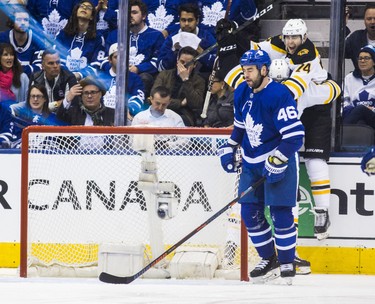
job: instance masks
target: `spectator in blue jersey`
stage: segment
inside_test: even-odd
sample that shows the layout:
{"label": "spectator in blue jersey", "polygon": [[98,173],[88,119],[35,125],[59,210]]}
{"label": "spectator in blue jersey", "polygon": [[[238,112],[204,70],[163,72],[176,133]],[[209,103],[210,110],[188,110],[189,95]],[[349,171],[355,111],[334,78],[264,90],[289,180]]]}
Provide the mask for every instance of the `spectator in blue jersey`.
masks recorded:
{"label": "spectator in blue jersey", "polygon": [[[111,66],[110,70],[106,72],[105,71],[100,74],[101,80],[103,80],[106,90],[106,92],[103,98],[104,106],[115,109],[116,105],[117,98],[116,93],[116,80],[117,66],[118,44],[116,43],[110,47],[108,59]],[[143,88],[143,83],[141,79],[138,75],[134,73],[129,71],[128,74],[127,84],[128,102],[128,111],[129,109],[128,118],[131,120],[133,116],[143,110],[144,104],[144,100],[145,100]]]}
{"label": "spectator in blue jersey", "polygon": [[375,175],[375,146],[373,147],[372,147],[368,153],[366,153],[362,159],[361,163],[361,167],[362,171],[368,175],[368,176]]}
{"label": "spectator in blue jersey", "polygon": [[14,124],[9,106],[6,102],[0,102],[0,148],[3,149],[12,148],[17,145],[18,141],[16,136],[14,134]]}
{"label": "spectator in blue jersey", "polygon": [[110,31],[117,28],[118,24],[117,23],[119,17],[118,14],[118,10],[119,0],[93,0],[93,2],[96,6],[95,8],[97,12],[97,22],[96,26],[97,34],[106,38],[109,32]]}
{"label": "spectator in blue jersey", "polygon": [[12,115],[12,119],[14,123],[14,134],[19,141],[21,140],[22,130],[26,127],[32,125],[61,125],[61,123],[57,121],[55,114],[51,113],[48,107],[48,97],[46,88],[42,85],[31,85],[29,89],[28,94],[26,101],[16,104],[11,105],[10,107]]}
{"label": "spectator in blue jersey", "polygon": [[44,44],[41,35],[30,27],[30,14],[22,7],[18,7],[13,11],[9,10],[9,18],[6,25],[11,29],[0,33],[0,42],[8,43],[12,44],[17,53],[17,57],[21,64],[25,73],[29,76],[33,72],[40,70],[40,66],[38,64],[38,57],[40,50],[44,49]]}
{"label": "spectator in blue jersey", "polygon": [[101,81],[92,76],[88,76],[70,89],[57,112],[57,118],[62,121],[70,125],[99,126],[114,126],[114,109],[106,107],[103,103],[103,97],[106,92],[105,87]]}
{"label": "spectator in blue jersey", "polygon": [[375,46],[375,3],[371,2],[366,5],[364,13],[364,19],[365,29],[357,30],[353,32],[346,38],[345,45],[345,58],[350,58],[352,61],[355,68],[358,68],[358,63],[357,59],[360,49],[365,46],[369,44]]}
{"label": "spectator in blue jersey", "polygon": [[62,63],[76,76],[77,80],[92,74],[95,74],[105,56],[104,39],[96,34],[96,12],[94,4],[90,1],[84,0],[75,5],[71,16],[66,26],[65,27],[56,38],[56,48],[60,54]]}
{"label": "spectator in blue jersey", "polygon": [[77,4],[78,0],[28,0],[26,8],[30,13],[38,24],[42,26],[44,34],[53,39],[57,36],[57,35],[66,25],[73,11],[74,6]]}
{"label": "spectator in blue jersey", "polygon": [[49,48],[44,50],[42,56],[42,70],[31,74],[30,79],[30,84],[36,84],[45,86],[47,90],[50,111],[56,112],[58,108],[61,104],[66,94],[70,89],[73,85],[77,84],[77,80],[73,73],[72,73],[66,69],[61,68],[60,55],[55,49]]}
{"label": "spectator in blue jersey", "polygon": [[166,86],[171,92],[171,102],[169,108],[179,114],[183,119],[186,126],[194,126],[201,125],[199,120],[203,105],[204,96],[206,88],[204,79],[194,71],[196,65],[192,64],[186,67],[186,63],[191,62],[198,54],[196,50],[188,46],[180,49],[179,53],[178,53],[174,68],[160,72],[155,80],[153,88],[160,86]]}
{"label": "spectator in blue jersey", "polygon": [[[193,2],[190,0],[166,0],[162,1],[158,0],[144,0],[144,2],[148,8],[148,15],[146,19],[147,24],[152,28],[162,32],[170,25],[177,22],[179,18],[178,15],[178,6],[184,3]],[[165,31],[165,36],[169,35]]]}
{"label": "spectator in blue jersey", "polygon": [[[244,53],[240,59],[245,81],[240,84],[235,91],[234,102],[234,128],[227,144],[218,150],[223,169],[227,172],[237,172],[238,167],[235,157],[237,149],[241,146],[242,162],[242,171],[240,177],[238,193],[241,193],[265,177],[265,182],[260,184],[255,190],[243,196],[239,201],[241,205],[241,216],[245,224],[250,238],[262,260],[255,267],[250,273],[251,280],[262,283],[269,279],[274,278],[280,274],[289,285],[296,272],[294,263],[297,234],[292,209],[296,204],[298,185],[298,150],[303,145],[304,128],[298,117],[296,103],[286,87],[267,77],[271,60],[267,52],[260,50],[251,50]],[[273,225],[274,234],[265,216],[265,209],[268,205]]]}
{"label": "spectator in blue jersey", "polygon": [[[218,21],[225,17],[227,6],[228,8],[228,0],[195,0],[189,2],[197,2],[199,6],[202,13],[202,16],[200,24],[205,28],[209,29],[212,35],[216,36],[215,29]],[[257,14],[257,8],[255,0],[238,0],[236,1],[231,1],[230,8],[228,14],[227,19],[236,22],[239,26]],[[248,28],[255,29],[260,29],[255,24]]]}
{"label": "spectator in blue jersey", "polygon": [[[200,14],[198,6],[192,3],[188,3],[179,6],[179,28],[173,32],[169,32],[169,34],[162,46],[159,53],[158,60],[158,70],[160,71],[170,69],[174,67],[179,49],[186,46],[193,47],[200,54],[207,48],[215,44],[216,41],[213,35],[207,30],[198,27]],[[212,70],[213,64],[215,57],[215,50],[203,57],[199,61],[200,66],[199,71],[202,73],[210,73]]]}
{"label": "spectator in blue jersey", "polygon": [[358,68],[346,76],[344,82],[343,114],[343,124],[354,124],[363,123],[369,125],[375,130],[375,48],[371,44],[361,48],[357,61]]}
{"label": "spectator in blue jersey", "polygon": [[29,79],[26,74],[22,72],[22,67],[17,58],[17,54],[14,48],[11,44],[5,43],[0,43],[0,102],[8,101],[12,103],[17,102],[25,101],[29,84]]}
{"label": "spectator in blue jersey", "polygon": [[[129,71],[138,74],[141,78],[144,84],[144,90],[146,99],[150,95],[150,91],[153,85],[154,79],[158,73],[157,62],[159,51],[164,41],[163,35],[158,31],[146,25],[145,20],[147,17],[147,6],[140,0],[129,0],[130,14],[130,25],[129,48]],[[106,49],[108,50],[111,45],[117,41],[117,35],[118,31],[117,29],[109,33],[106,43]],[[106,70],[104,62],[103,64],[103,69]]]}

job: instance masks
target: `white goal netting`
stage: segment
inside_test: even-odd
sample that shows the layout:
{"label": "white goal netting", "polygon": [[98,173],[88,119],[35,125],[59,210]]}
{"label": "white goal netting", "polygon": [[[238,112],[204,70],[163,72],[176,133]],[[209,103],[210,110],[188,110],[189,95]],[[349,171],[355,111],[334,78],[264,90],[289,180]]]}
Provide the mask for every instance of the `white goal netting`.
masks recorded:
{"label": "white goal netting", "polygon": [[[97,275],[98,258],[101,245],[132,246],[143,248],[143,266],[150,262],[201,224],[236,197],[236,174],[228,174],[223,171],[216,153],[218,147],[226,142],[229,132],[200,134],[181,134],[179,129],[154,129],[150,135],[151,129],[125,128],[75,128],[73,133],[69,128],[34,127],[23,135],[23,184],[27,183],[27,208],[23,208],[23,216],[22,231],[23,237],[21,242],[24,252],[21,272],[54,275]],[[237,207],[225,213],[196,234],[180,247],[200,251],[206,249],[214,252],[218,270],[238,270],[240,266],[240,215]],[[168,277],[170,264],[175,254],[171,254],[159,266]]]}

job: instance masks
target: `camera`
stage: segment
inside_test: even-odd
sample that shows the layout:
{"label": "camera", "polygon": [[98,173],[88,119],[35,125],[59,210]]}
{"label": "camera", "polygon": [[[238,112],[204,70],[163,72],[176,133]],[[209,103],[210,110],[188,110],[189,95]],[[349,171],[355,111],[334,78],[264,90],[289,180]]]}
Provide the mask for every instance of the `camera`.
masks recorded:
{"label": "camera", "polygon": [[178,206],[178,199],[175,197],[170,193],[159,193],[157,196],[157,204],[156,208],[157,214],[161,219],[170,219],[174,217],[176,215]]}

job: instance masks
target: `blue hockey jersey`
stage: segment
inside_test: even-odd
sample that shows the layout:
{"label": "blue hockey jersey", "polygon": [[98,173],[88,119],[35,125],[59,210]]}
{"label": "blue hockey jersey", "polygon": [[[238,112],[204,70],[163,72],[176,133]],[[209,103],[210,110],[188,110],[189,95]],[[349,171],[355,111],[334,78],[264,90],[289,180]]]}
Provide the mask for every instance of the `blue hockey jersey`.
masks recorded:
{"label": "blue hockey jersey", "polygon": [[144,0],[143,2],[147,5],[148,11],[148,15],[146,21],[149,26],[154,29],[161,31],[167,28],[171,24],[177,22],[179,18],[178,13],[178,6],[184,3],[192,2],[189,0]]}
{"label": "blue hockey jersey", "polygon": [[[128,101],[128,106],[130,114],[133,116],[140,112],[144,107],[145,94],[144,93],[144,86],[141,78],[135,73],[129,72],[128,75],[127,87]],[[103,82],[106,88],[107,92],[103,97],[103,101],[105,106],[110,108],[114,108],[117,100],[116,93],[116,75],[112,70],[112,69],[107,72],[100,73],[100,78]]]}
{"label": "blue hockey jersey", "polygon": [[[138,69],[140,73],[144,73],[157,74],[157,60],[159,53],[161,47],[164,42],[164,37],[161,32],[158,31],[146,26],[142,31],[137,34],[130,33],[129,40],[129,65],[135,65]],[[106,54],[108,54],[109,47],[113,44],[117,42],[117,37],[118,29],[110,32],[106,41]]]}
{"label": "blue hockey jersey", "polygon": [[69,36],[63,31],[56,37],[56,48],[60,54],[61,62],[65,67],[72,72],[77,72],[81,74],[83,78],[91,74],[96,73],[96,69],[100,68],[100,66],[105,57],[104,41],[103,37],[98,36],[94,39],[87,39],[84,34],[82,35]]}
{"label": "blue hockey jersey", "polygon": [[12,30],[5,31],[0,33],[0,43],[8,43],[12,45],[17,53],[17,57],[21,64],[25,73],[29,76],[32,73],[37,71],[41,69],[41,63],[40,65],[39,55],[40,51],[44,49],[43,42],[36,38],[35,33],[31,30],[28,31],[28,35],[27,42],[23,46],[19,46],[14,38],[13,28]]}
{"label": "blue hockey jersey", "polygon": [[[215,27],[217,22],[221,19],[225,17],[225,12],[228,4],[228,0],[196,0],[197,3],[202,13],[200,24],[210,29],[211,33],[215,35]],[[238,25],[242,24],[253,17],[257,12],[257,8],[254,0],[235,0],[237,1],[232,1],[228,17],[229,20],[235,21]]]}
{"label": "blue hockey jersey", "polygon": [[[165,40],[160,50],[158,58],[158,70],[160,71],[175,68],[177,60],[177,51],[173,51],[173,40],[172,38],[175,33],[168,36]],[[215,44],[216,40],[212,34],[207,30],[197,26],[197,35],[201,40],[199,45],[203,50]],[[216,48],[208,54],[200,59],[199,61],[202,65],[202,69],[200,71],[204,72],[211,71],[213,66],[214,61],[216,56]]]}
{"label": "blue hockey jersey", "polygon": [[271,80],[266,87],[259,92],[253,94],[253,89],[249,87],[246,82],[241,83],[234,92],[234,108],[235,112],[234,125],[234,129],[231,136],[231,140],[241,144],[243,164],[248,167],[261,167],[269,155],[273,155],[276,149],[289,159],[302,146],[304,134],[304,128],[297,116],[296,103],[287,88],[283,85]]}
{"label": "blue hockey jersey", "polygon": [[35,19],[38,23],[42,25],[44,33],[53,37],[55,37],[66,25],[75,5],[81,1],[79,0],[28,0],[26,8]]}

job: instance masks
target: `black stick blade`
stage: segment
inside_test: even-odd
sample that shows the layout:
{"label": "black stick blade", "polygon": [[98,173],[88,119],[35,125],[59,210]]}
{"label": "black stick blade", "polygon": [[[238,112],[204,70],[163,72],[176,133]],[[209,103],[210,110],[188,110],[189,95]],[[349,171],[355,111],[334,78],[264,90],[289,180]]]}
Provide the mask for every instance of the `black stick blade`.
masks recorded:
{"label": "black stick blade", "polygon": [[128,284],[132,282],[135,278],[134,276],[122,277],[116,276],[105,272],[101,272],[99,276],[99,280],[106,283],[119,284]]}

